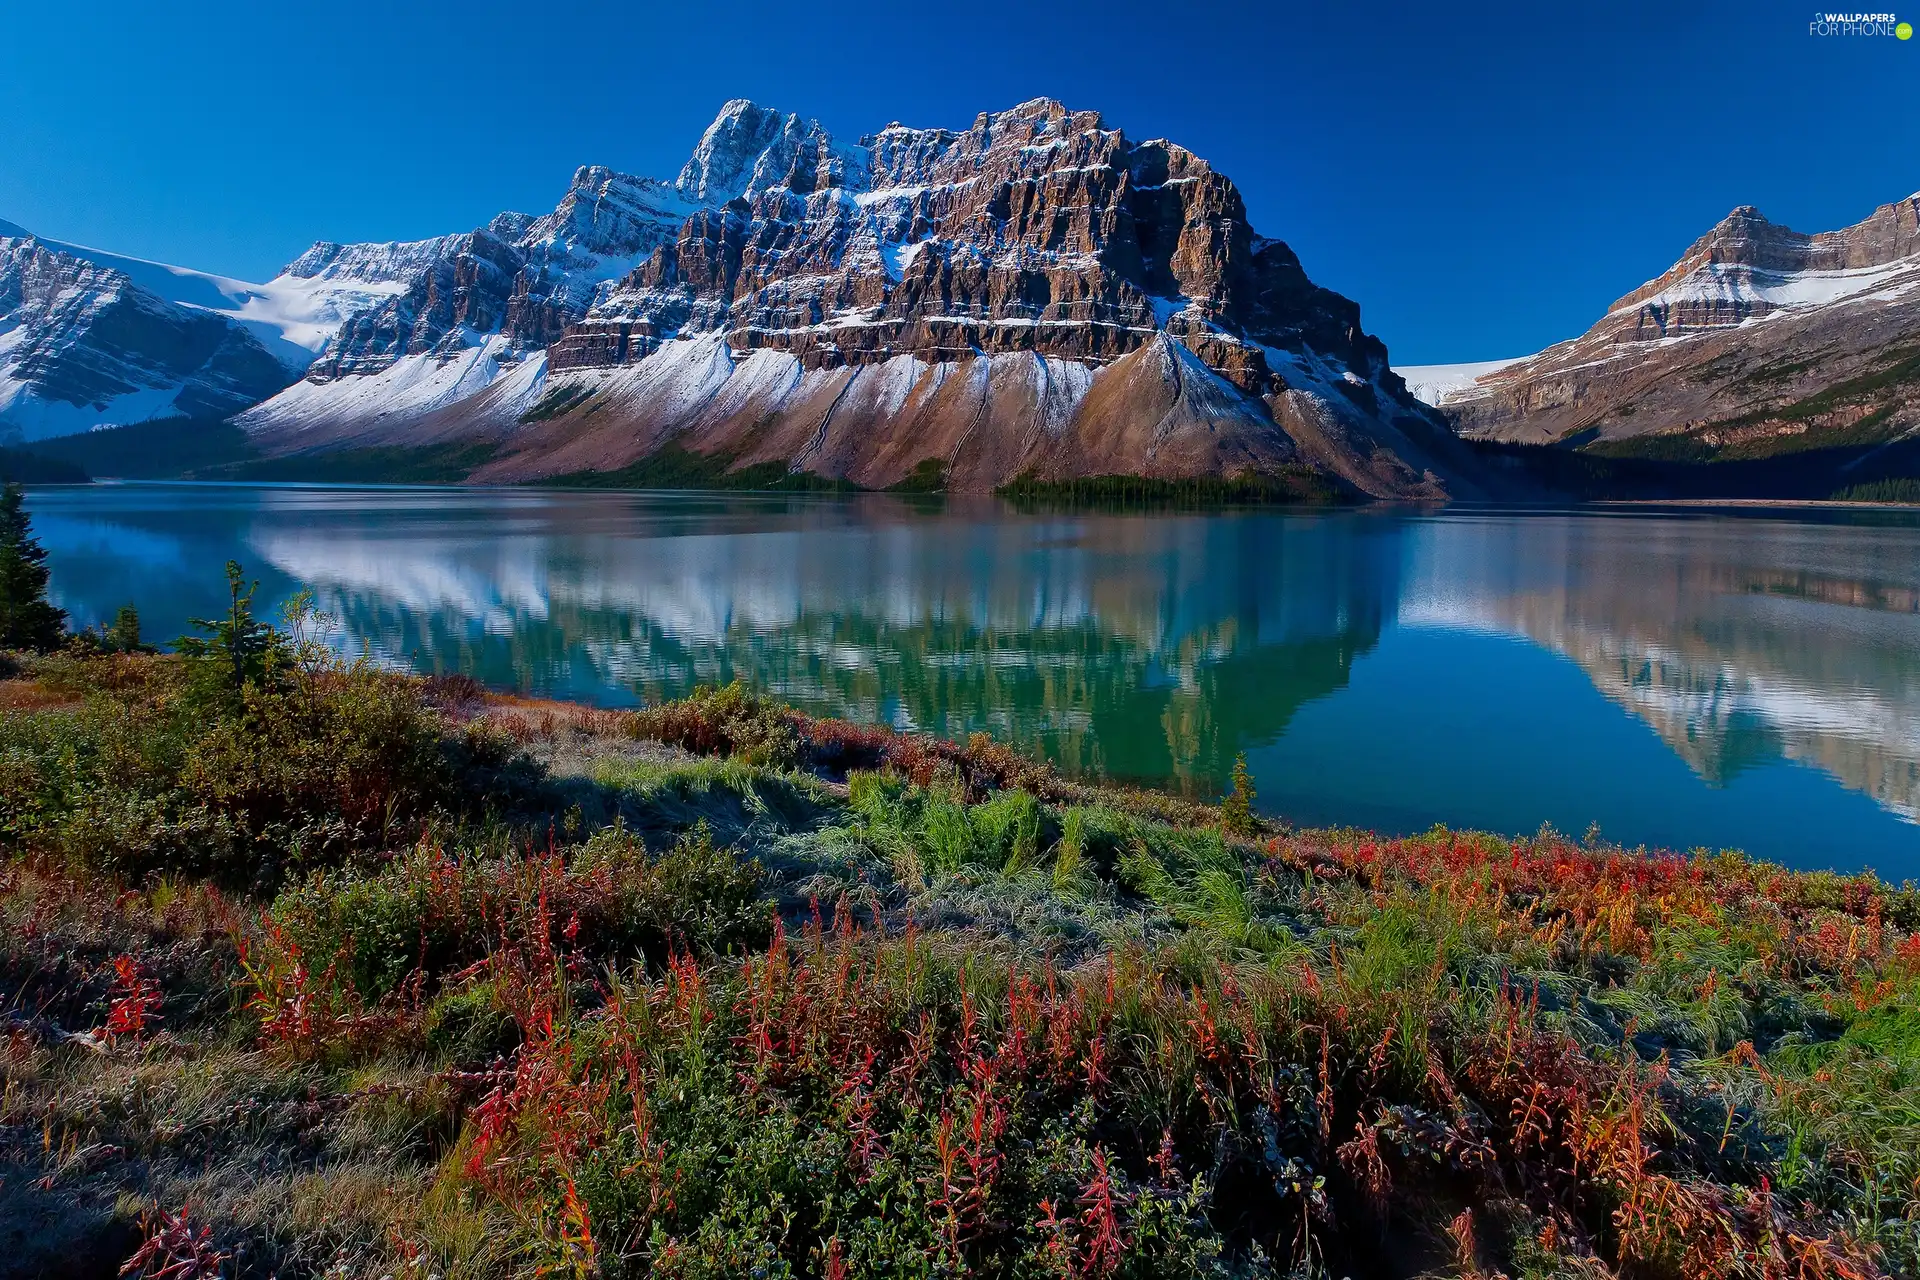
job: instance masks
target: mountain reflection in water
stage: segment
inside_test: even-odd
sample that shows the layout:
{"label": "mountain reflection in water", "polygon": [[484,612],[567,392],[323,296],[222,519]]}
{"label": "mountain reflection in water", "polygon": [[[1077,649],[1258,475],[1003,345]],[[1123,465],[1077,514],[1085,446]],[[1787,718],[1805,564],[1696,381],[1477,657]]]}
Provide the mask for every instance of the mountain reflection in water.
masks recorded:
{"label": "mountain reflection in water", "polygon": [[[275,600],[305,585],[341,620],[346,648],[421,670],[463,670],[493,685],[622,705],[743,677],[808,710],[955,735],[982,729],[1039,749],[1071,770],[1214,792],[1238,751],[1254,757],[1264,801],[1315,820],[1414,827],[1437,821],[1528,827],[1592,819],[1620,838],[1715,842],[1714,816],[1745,779],[1792,769],[1802,845],[1828,843],[1890,870],[1920,859],[1920,522],[1900,517],[1835,519],[1672,512],[1027,513],[996,503],[723,495],[131,485],[36,492],[30,500],[61,602],[83,623],[135,602],[151,635],[171,635],[220,604],[219,563],[238,557]],[[1535,814],[1519,780],[1550,766],[1491,735],[1496,721],[1563,738],[1568,756]],[[1609,791],[1663,799],[1677,835],[1643,837]],[[1561,654],[1585,676],[1575,685],[1532,663]],[[1622,736],[1621,710],[1645,724],[1658,743]],[[1655,777],[1677,757],[1692,773],[1686,788]]]}

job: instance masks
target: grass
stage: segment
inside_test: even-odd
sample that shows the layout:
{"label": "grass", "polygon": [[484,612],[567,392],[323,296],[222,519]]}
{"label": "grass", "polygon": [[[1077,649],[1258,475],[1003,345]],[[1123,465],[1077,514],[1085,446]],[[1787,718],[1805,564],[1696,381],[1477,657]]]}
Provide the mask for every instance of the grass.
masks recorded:
{"label": "grass", "polygon": [[0,1002],[7,1020],[0,1102],[0,1231],[105,1274],[453,1277],[794,1275],[1870,1277],[1920,1270],[1920,892],[1861,876],[1797,873],[1737,856],[1634,851],[1542,833],[1520,840],[1440,829],[1410,840],[1291,827],[1252,811],[1249,775],[1229,807],[1071,781],[980,735],[963,744],[810,718],[737,686],[630,713],[496,697],[457,677],[430,682],[333,662],[281,635],[237,693],[181,657],[70,654],[14,658],[0,714]]}

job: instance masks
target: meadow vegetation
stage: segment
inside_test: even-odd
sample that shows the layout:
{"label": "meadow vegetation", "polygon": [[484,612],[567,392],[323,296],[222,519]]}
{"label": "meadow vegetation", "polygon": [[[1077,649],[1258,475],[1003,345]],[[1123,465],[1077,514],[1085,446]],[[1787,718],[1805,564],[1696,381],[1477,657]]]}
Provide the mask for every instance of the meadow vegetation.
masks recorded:
{"label": "meadow vegetation", "polygon": [[1439,829],[1409,840],[1288,827],[1259,814],[1244,765],[1223,806],[1073,781],[982,736],[961,744],[807,717],[736,685],[630,713],[498,697],[459,677],[422,680],[332,658],[304,601],[267,626],[236,567],[228,612],[170,655],[97,642],[9,656],[0,689],[0,1275],[291,1276],[1053,1276],[1866,1277],[1920,1272],[1920,893],[1862,876],[1796,873],[1729,854],[1632,851],[1544,832],[1520,840]]}

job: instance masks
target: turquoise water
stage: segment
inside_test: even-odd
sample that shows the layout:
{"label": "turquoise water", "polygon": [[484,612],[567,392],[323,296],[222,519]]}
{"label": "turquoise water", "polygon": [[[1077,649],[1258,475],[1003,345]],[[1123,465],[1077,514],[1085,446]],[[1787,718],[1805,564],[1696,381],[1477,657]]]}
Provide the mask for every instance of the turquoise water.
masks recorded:
{"label": "turquoise water", "polygon": [[1920,877],[1920,522],[1902,514],[1622,509],[1554,512],[1364,510],[1325,513],[1037,514],[998,504],[839,497],[132,484],[34,491],[29,506],[51,558],[55,596],[83,624],[135,603],[150,637],[174,635],[221,604],[223,561],[241,560],[268,603],[308,585],[338,621],[342,648],[422,671],[466,671],[494,685],[623,706],[742,676],[810,710],[954,734],[981,728],[1041,750],[1070,770],[1216,793],[1237,751],[1248,754],[1263,808],[1301,822],[1415,831],[1439,823],[1521,833],[1550,825],[1650,847],[1734,847],[1794,865]]}

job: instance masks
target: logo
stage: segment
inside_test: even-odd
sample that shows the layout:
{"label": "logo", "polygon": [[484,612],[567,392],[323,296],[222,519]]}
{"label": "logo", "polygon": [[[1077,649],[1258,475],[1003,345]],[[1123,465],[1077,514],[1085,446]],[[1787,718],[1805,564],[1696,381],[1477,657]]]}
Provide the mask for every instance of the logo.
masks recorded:
{"label": "logo", "polygon": [[1839,13],[1817,12],[1809,24],[1809,35],[1821,37],[1846,36],[1889,37],[1904,41],[1909,40],[1914,32],[1910,23],[1900,20],[1893,13]]}

